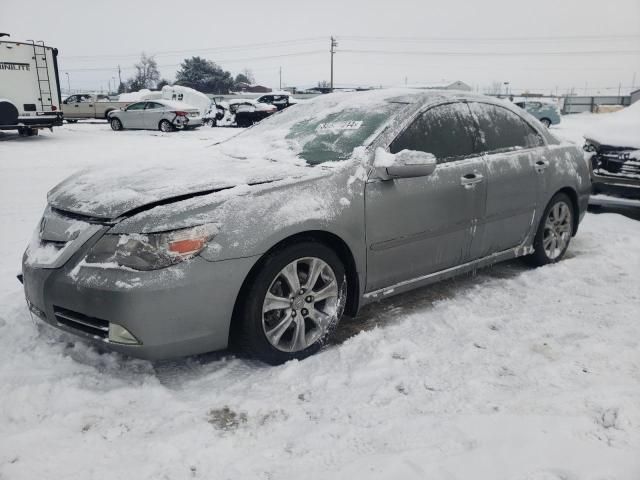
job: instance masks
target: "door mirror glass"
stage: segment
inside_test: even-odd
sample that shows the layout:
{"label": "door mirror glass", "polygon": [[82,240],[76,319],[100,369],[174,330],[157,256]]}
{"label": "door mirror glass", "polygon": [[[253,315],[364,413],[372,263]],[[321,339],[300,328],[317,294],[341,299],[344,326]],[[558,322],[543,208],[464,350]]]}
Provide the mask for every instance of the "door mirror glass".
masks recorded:
{"label": "door mirror glass", "polygon": [[384,180],[388,180],[396,178],[409,178],[426,176],[430,175],[435,171],[437,164],[436,158],[432,153],[406,149],[394,154],[387,152],[381,148],[378,148],[375,153],[374,166],[379,177]]}

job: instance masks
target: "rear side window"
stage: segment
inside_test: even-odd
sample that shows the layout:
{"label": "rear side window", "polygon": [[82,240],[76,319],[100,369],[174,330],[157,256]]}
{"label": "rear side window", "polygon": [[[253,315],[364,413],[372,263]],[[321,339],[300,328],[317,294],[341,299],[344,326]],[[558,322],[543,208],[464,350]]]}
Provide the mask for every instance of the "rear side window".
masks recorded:
{"label": "rear side window", "polygon": [[154,102],[148,102],[145,108],[148,109],[157,109],[164,108],[164,105]]}
{"label": "rear side window", "polygon": [[440,163],[472,155],[474,154],[474,125],[466,104],[452,103],[432,108],[422,114],[390,144],[390,153],[396,153],[405,149],[427,152],[433,154]]}
{"label": "rear side window", "polygon": [[145,108],[146,102],[141,102],[139,103],[135,103],[130,105],[125,109],[128,111],[138,110],[142,110]]}
{"label": "rear side window", "polygon": [[523,148],[531,148],[543,145],[543,141],[540,135],[527,123],[516,114],[503,107],[480,103],[470,103],[469,105],[477,120],[479,129],[481,151],[486,152],[504,151]]}

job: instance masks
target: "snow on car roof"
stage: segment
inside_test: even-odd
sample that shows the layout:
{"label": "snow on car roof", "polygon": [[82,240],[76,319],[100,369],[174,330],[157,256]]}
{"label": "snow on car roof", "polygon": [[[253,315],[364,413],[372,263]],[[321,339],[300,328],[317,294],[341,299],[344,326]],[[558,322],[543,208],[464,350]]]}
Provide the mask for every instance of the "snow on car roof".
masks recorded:
{"label": "snow on car roof", "polygon": [[154,102],[160,103],[165,105],[171,108],[174,108],[180,110],[198,110],[198,108],[184,102],[180,101],[161,99],[155,99]]}
{"label": "snow on car roof", "polygon": [[599,122],[584,133],[584,137],[604,145],[634,148],[640,149],[640,102],[637,102],[617,112],[600,114]]}

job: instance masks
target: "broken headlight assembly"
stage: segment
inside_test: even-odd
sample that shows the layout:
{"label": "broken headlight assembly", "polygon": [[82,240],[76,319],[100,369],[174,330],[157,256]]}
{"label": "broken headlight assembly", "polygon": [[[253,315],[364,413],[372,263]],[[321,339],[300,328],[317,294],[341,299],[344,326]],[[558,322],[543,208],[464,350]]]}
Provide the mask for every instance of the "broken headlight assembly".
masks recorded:
{"label": "broken headlight assembly", "polygon": [[219,228],[214,224],[207,224],[190,228],[158,233],[140,234],[105,234],[92,248],[84,261],[89,264],[115,264],[137,270],[155,270],[171,266],[193,257],[202,251],[210,240],[217,234]]}

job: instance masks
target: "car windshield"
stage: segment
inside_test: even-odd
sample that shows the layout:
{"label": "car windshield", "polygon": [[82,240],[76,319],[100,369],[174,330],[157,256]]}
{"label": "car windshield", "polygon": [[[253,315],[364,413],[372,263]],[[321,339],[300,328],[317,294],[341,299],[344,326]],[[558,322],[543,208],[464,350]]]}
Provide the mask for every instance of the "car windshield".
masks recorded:
{"label": "car windshield", "polygon": [[354,93],[336,93],[318,97],[305,103],[294,105],[283,111],[266,119],[235,138],[239,141],[261,142],[265,148],[271,143],[281,149],[284,142],[288,150],[311,165],[344,160],[350,158],[355,148],[369,143],[393,117],[411,101],[407,101],[388,91]]}

